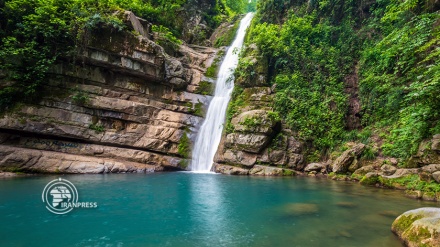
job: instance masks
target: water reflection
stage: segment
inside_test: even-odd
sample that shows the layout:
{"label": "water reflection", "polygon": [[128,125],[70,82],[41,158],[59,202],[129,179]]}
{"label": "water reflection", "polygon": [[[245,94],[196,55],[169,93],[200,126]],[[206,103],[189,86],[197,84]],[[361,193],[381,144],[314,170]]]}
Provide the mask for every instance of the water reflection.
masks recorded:
{"label": "water reflection", "polygon": [[42,246],[46,244],[48,233],[51,237],[50,244],[64,246],[115,246],[120,245],[146,246],[340,246],[402,246],[390,230],[391,224],[397,215],[410,209],[425,206],[438,206],[437,203],[417,201],[403,197],[401,192],[361,186],[357,184],[310,178],[263,178],[226,176],[210,174],[172,173],[142,175],[130,174],[106,175],[72,175],[63,177],[76,184],[81,201],[97,201],[99,205],[96,210],[75,210],[66,215],[60,216],[49,213],[41,203],[41,193],[46,183],[59,176],[41,176],[0,180],[0,221],[7,223],[0,224],[0,238],[3,246]]}

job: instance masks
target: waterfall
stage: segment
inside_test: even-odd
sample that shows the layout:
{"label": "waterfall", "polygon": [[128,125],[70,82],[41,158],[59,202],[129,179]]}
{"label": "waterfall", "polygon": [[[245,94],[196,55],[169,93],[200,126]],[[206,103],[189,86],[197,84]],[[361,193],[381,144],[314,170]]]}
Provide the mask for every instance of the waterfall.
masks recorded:
{"label": "waterfall", "polygon": [[226,110],[230,99],[234,84],[233,83],[233,74],[238,64],[238,54],[234,51],[242,47],[247,27],[249,26],[253,16],[253,13],[248,13],[241,21],[236,36],[221,65],[217,78],[215,92],[214,96],[209,106],[206,117],[198,133],[192,154],[192,161],[189,169],[196,172],[210,172],[214,157],[221,139],[221,136],[225,120]]}

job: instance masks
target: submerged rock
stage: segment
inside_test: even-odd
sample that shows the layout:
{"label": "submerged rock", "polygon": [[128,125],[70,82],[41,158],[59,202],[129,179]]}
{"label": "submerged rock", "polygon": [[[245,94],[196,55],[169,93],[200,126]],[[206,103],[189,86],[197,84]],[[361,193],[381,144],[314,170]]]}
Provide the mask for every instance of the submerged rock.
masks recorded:
{"label": "submerged rock", "polygon": [[287,215],[297,216],[311,214],[317,213],[319,210],[319,208],[317,204],[309,203],[292,203],[285,205],[283,208],[284,213],[289,214]]}
{"label": "submerged rock", "polygon": [[354,203],[352,202],[339,202],[335,204],[338,205],[336,206],[347,208],[353,208],[358,206]]}
{"label": "submerged rock", "polygon": [[440,208],[428,207],[408,211],[399,216],[393,223],[391,228],[393,232],[403,240],[407,246],[411,247],[420,246],[432,247],[436,246],[440,246]]}

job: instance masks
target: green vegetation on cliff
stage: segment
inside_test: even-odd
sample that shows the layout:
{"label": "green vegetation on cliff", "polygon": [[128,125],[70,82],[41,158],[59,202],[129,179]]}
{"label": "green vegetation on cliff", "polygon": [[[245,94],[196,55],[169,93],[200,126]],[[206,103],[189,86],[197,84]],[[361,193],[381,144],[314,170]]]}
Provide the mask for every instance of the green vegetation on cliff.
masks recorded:
{"label": "green vegetation on cliff", "polygon": [[[415,153],[421,140],[440,132],[440,100],[438,96],[440,91],[440,21],[439,4],[435,1],[412,0],[408,1],[382,0],[366,2],[358,0],[350,1],[333,0],[327,1],[300,1],[269,0],[259,2],[257,13],[247,39],[247,44],[256,44],[260,54],[269,61],[269,83],[275,87],[274,106],[287,125],[303,140],[311,144],[322,156],[326,155],[344,142],[353,138],[357,141],[368,142],[370,134],[374,133],[381,136],[384,141],[380,151],[384,154],[405,159]],[[364,136],[362,129],[368,130],[369,136],[360,140],[357,136]]]}
{"label": "green vegetation on cliff", "polygon": [[117,0],[67,0],[63,1],[49,0],[7,0],[0,2],[0,81],[0,112],[8,108],[11,109],[14,103],[18,101],[32,102],[40,97],[42,87],[46,82],[48,73],[53,64],[63,60],[75,61],[76,54],[80,52],[92,32],[103,27],[110,28],[115,32],[128,31],[123,19],[123,11],[128,10],[152,23],[154,31],[158,32],[160,37],[174,44],[181,44],[181,39],[200,42],[185,30],[199,26],[196,22],[192,23],[189,17],[198,14],[201,18],[200,23],[206,26],[205,30],[199,30],[201,39],[208,38],[206,31],[211,31],[223,21],[245,11],[249,3],[244,0],[239,1],[221,0],[216,1],[208,0],[133,0],[129,1]]}

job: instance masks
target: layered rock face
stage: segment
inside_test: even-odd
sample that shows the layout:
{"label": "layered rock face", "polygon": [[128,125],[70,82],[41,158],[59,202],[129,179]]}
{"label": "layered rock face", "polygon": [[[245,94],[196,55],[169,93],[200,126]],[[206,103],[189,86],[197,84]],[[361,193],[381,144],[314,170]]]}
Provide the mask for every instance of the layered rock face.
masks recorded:
{"label": "layered rock face", "polygon": [[20,105],[0,117],[0,170],[13,171],[82,173],[127,172],[145,172],[172,169],[185,169],[186,163],[183,158],[188,156],[179,151],[180,141],[185,134],[191,139],[201,122],[204,107],[209,103],[209,97],[196,94],[201,81],[210,81],[202,76],[216,54],[215,49],[182,45],[178,48],[179,57],[172,57],[166,54],[163,48],[149,38],[149,24],[135,16],[130,12],[124,12],[126,22],[132,30],[131,32],[120,32],[107,28],[96,30],[73,61],[60,62],[52,68],[50,78],[45,85],[43,99],[36,105]]}
{"label": "layered rock face", "polygon": [[[243,60],[250,61],[252,73],[250,71],[243,76],[239,76],[235,81],[236,85],[236,89],[240,94],[234,98],[229,110],[230,118],[230,122],[224,134],[214,161],[214,170],[221,173],[239,175],[253,175],[270,176],[291,175],[295,174],[294,169],[297,170],[303,168],[302,143],[296,140],[290,131],[283,128],[279,116],[274,113],[272,108],[273,100],[273,90],[267,85],[267,64],[264,58],[256,55],[256,47],[251,45],[246,53],[250,55]],[[244,70],[239,65],[239,69]]]}

